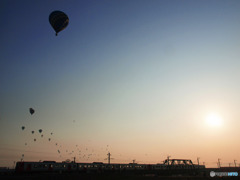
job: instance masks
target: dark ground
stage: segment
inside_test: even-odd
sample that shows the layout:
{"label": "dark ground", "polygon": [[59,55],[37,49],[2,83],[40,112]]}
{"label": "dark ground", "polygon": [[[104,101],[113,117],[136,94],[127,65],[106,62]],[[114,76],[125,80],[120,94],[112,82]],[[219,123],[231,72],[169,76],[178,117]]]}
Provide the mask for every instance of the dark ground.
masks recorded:
{"label": "dark ground", "polygon": [[73,174],[75,173],[68,174],[42,173],[40,174],[12,174],[0,175],[0,179],[3,180],[54,180],[63,180],[67,179],[74,180],[121,180],[211,180],[234,179],[238,179],[240,180],[240,176],[236,177],[207,177],[187,176],[172,177],[170,176],[154,176],[148,175],[143,176],[137,175],[131,175],[111,174]]}

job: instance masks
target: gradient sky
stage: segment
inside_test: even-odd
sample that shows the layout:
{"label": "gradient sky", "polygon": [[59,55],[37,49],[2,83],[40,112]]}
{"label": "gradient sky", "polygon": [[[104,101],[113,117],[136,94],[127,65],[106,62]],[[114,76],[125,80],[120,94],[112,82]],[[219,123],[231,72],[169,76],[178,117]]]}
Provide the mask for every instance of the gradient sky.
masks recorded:
{"label": "gradient sky", "polygon": [[[182,158],[191,159],[196,163],[197,157],[209,167],[215,167],[218,157],[226,167],[235,160],[240,164],[240,130],[240,16],[240,1],[236,0],[164,0],[64,0],[20,0],[0,0],[0,21],[2,25],[0,31],[0,166],[13,166],[14,161],[19,161],[24,153],[23,161],[51,160],[60,161],[76,157],[78,162],[88,162],[99,161],[106,162],[107,152],[111,151],[114,163],[128,163],[135,159],[139,163],[160,163],[169,155],[173,158]],[[55,10],[64,11],[70,18],[68,27],[56,36],[48,20],[49,14]],[[205,122],[209,113],[217,113],[222,119],[222,126],[210,126]],[[31,117],[29,107],[35,108],[36,112]],[[38,132],[38,129],[43,129],[43,139]],[[27,127],[22,131],[21,126]],[[31,130],[36,131],[32,136]]]}

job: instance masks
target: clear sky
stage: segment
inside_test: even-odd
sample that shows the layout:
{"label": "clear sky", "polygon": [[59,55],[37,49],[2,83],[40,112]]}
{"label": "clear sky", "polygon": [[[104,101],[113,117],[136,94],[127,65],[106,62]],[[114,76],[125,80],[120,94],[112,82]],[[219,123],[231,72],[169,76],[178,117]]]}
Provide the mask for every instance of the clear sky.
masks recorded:
{"label": "clear sky", "polygon": [[[240,130],[240,15],[240,1],[236,0],[121,0],[64,0],[20,0],[0,0],[0,128],[0,166],[13,166],[14,162],[20,160],[29,161],[50,160],[61,161],[75,157],[78,162],[88,162],[99,161],[106,162],[108,150],[112,155],[114,163],[128,163],[135,159],[139,163],[161,163],[166,157],[191,159],[196,163],[197,157],[209,167],[216,166],[217,158],[221,159],[222,164],[227,166],[235,160],[240,164]],[[49,14],[55,10],[61,10],[69,16],[69,26],[56,36],[48,20]],[[37,111],[32,115],[28,112],[31,106]],[[39,129],[44,130],[40,135]]]}

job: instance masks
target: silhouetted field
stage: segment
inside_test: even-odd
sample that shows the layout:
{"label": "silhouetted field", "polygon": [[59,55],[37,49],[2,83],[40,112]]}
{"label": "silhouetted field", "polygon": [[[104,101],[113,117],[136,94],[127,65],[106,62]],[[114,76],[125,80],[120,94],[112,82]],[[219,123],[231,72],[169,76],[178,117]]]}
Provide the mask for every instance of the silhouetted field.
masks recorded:
{"label": "silhouetted field", "polygon": [[96,180],[94,179],[101,180],[209,180],[232,179],[240,179],[240,175],[239,177],[221,177],[223,178],[217,177],[208,177],[188,176],[181,176],[177,177],[167,176],[155,176],[147,175],[143,176],[135,175],[129,175],[109,174],[58,174],[48,173],[44,173],[42,174],[14,174],[2,175],[1,174],[0,179],[5,180],[34,180],[62,180],[66,179],[77,180]]}

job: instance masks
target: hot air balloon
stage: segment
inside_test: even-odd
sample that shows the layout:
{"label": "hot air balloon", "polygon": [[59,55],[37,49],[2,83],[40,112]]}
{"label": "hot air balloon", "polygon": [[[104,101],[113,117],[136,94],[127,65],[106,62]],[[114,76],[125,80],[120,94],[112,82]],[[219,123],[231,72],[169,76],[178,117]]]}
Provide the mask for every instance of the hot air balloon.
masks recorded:
{"label": "hot air balloon", "polygon": [[29,111],[31,115],[36,111],[32,108],[29,108]]}
{"label": "hot air balloon", "polygon": [[25,126],[22,126],[22,130],[26,129],[25,128]]}
{"label": "hot air balloon", "polygon": [[60,31],[61,31],[66,28],[69,22],[69,18],[68,17],[64,12],[58,11],[53,11],[49,16],[49,21],[51,25],[55,31],[56,33],[56,37],[57,35]]}
{"label": "hot air balloon", "polygon": [[42,129],[39,129],[39,133],[42,133]]}
{"label": "hot air balloon", "polygon": [[51,139],[52,138],[47,139],[50,141]]}
{"label": "hot air balloon", "polygon": [[34,131],[32,131],[32,134],[34,134]]}

